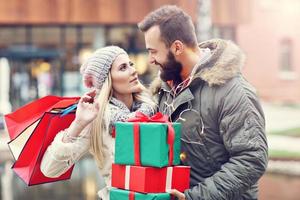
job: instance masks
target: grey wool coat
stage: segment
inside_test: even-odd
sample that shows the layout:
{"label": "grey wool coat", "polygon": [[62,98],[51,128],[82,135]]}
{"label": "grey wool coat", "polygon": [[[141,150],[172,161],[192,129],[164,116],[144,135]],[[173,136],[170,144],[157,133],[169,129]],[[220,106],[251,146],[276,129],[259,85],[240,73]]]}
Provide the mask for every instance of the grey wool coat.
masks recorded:
{"label": "grey wool coat", "polygon": [[263,112],[257,96],[253,87],[246,81],[241,72],[245,60],[244,55],[238,47],[232,42],[219,39],[214,39],[200,44],[199,48],[209,48],[211,55],[209,59],[195,67],[197,69],[190,84],[178,94],[176,96],[172,95],[171,89],[168,84],[160,80],[155,80],[152,84],[152,91],[158,99],[159,111],[169,115],[172,121],[182,122],[182,134],[181,138],[182,154],[182,164],[191,166],[191,174],[190,189],[185,191],[186,199],[193,200],[250,200],[258,198],[258,189],[257,182],[266,170],[268,158],[268,150],[265,132],[265,121]]}

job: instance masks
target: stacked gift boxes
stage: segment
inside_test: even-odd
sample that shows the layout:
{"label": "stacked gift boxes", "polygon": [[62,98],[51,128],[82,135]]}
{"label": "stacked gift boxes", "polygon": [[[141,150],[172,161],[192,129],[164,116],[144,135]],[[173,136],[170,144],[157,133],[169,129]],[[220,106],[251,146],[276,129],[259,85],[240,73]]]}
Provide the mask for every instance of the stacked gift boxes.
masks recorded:
{"label": "stacked gift boxes", "polygon": [[116,137],[115,150],[115,164],[112,165],[112,188],[110,191],[110,200],[131,200],[154,199],[167,200],[171,199],[170,195],[165,191],[169,189],[176,189],[182,192],[189,187],[190,166],[179,166],[180,162],[180,139],[181,125],[178,123],[171,123],[167,122],[167,117],[159,113],[151,118],[145,116],[141,116],[131,120],[133,122],[119,122],[115,124]]}

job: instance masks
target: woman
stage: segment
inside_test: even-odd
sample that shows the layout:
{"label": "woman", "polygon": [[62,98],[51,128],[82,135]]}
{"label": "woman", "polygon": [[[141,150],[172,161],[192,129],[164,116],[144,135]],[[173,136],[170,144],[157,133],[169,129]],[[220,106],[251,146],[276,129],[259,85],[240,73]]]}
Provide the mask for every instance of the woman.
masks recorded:
{"label": "woman", "polygon": [[76,116],[69,128],[57,134],[54,140],[45,153],[41,165],[41,170],[46,177],[55,177],[59,176],[65,172],[89,150],[93,155],[107,186],[98,193],[102,199],[108,199],[108,192],[107,187],[110,187],[111,171],[111,167],[114,156],[114,140],[111,136],[112,126],[115,121],[124,121],[129,118],[134,116],[136,111],[142,112],[150,116],[154,113],[155,105],[147,94],[145,89],[139,81],[136,71],[126,52],[122,49],[116,46],[109,46],[100,49],[93,53],[91,57],[82,65],[81,72],[83,75],[83,81],[85,86],[92,89],[80,99],[77,107]]}

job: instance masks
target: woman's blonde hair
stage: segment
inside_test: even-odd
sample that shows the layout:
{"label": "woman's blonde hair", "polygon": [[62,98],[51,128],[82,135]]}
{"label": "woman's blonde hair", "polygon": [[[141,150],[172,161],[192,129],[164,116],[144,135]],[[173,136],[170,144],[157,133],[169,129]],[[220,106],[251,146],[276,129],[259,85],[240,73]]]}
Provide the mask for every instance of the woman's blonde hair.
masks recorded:
{"label": "woman's blonde hair", "polygon": [[[91,131],[91,141],[90,139],[91,147],[91,152],[95,158],[97,164],[100,169],[103,168],[104,163],[103,140],[103,135],[104,133],[109,131],[110,116],[109,107],[109,101],[113,94],[112,83],[111,73],[109,72],[108,76],[103,85],[97,98],[97,100],[100,106],[99,111],[97,115],[97,118],[93,121]],[[145,87],[143,87],[143,91],[138,93],[133,93],[134,100],[143,103],[148,103],[153,109],[154,111],[156,106],[154,102],[151,98],[148,92]]]}

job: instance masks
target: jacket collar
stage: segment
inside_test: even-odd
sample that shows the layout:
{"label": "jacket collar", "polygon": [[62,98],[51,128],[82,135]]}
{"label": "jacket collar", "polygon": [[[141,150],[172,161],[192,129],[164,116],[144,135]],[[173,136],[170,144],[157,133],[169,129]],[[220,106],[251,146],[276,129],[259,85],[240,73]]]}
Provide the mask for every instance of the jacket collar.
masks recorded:
{"label": "jacket collar", "polygon": [[[211,55],[209,59],[197,66],[196,66],[195,74],[193,78],[192,83],[197,79],[200,79],[204,81],[210,86],[223,85],[229,80],[236,76],[240,73],[245,61],[245,56],[239,47],[232,42],[227,40],[217,39],[206,41],[199,44],[199,48],[207,48],[211,51]],[[163,82],[158,76],[152,83],[150,87],[151,92],[154,94],[158,93],[160,89],[167,91],[171,90],[167,83]]]}

